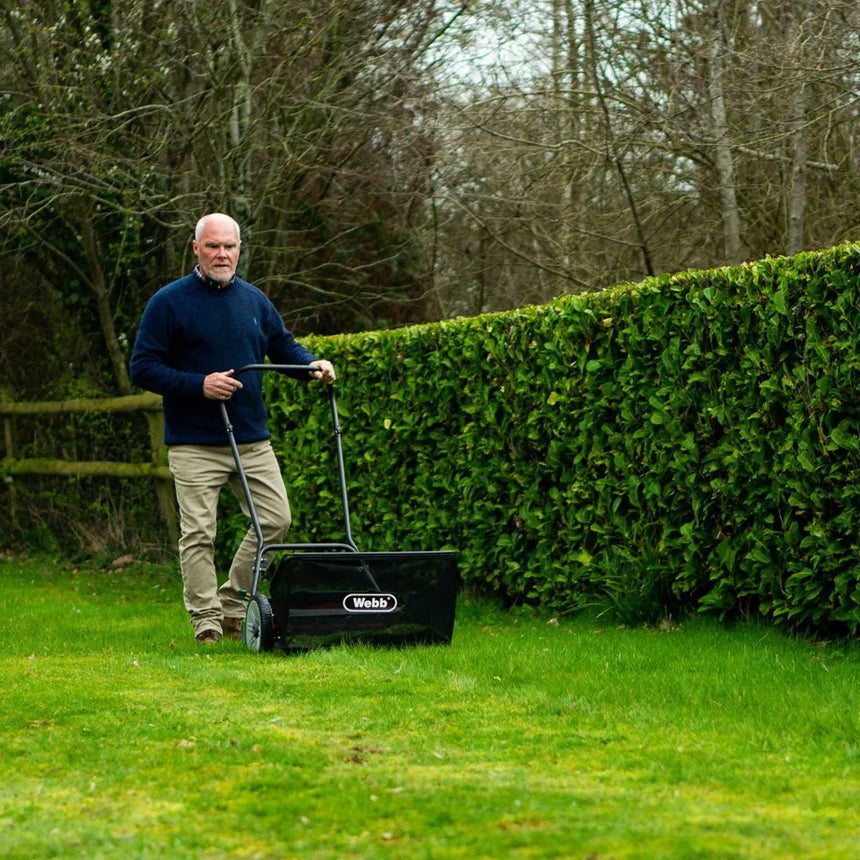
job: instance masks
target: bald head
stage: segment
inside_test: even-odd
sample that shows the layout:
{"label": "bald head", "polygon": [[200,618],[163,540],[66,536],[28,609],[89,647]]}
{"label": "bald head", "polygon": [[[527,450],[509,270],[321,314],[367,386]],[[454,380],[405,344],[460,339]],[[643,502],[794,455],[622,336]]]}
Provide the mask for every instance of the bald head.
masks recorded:
{"label": "bald head", "polygon": [[223,229],[231,229],[235,231],[237,241],[240,241],[240,228],[238,223],[231,217],[222,213],[210,213],[202,217],[197,223],[195,230],[195,240],[199,241],[202,233],[209,222],[220,225]]}

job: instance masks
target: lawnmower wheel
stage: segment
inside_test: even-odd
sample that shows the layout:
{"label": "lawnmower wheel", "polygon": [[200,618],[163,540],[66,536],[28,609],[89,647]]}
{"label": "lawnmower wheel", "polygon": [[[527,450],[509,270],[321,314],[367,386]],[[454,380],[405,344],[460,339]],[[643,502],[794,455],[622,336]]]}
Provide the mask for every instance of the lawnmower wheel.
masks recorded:
{"label": "lawnmower wheel", "polygon": [[243,638],[247,648],[252,652],[271,651],[274,646],[274,622],[272,609],[269,601],[263,594],[254,594],[251,599],[247,611],[243,629]]}

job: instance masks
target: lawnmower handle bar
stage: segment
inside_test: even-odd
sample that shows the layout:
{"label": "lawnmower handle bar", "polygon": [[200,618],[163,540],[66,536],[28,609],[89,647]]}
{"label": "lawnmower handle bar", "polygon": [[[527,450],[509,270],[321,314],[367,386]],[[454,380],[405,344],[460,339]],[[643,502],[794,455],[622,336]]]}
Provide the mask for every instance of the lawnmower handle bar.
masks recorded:
{"label": "lawnmower handle bar", "polygon": [[305,371],[311,372],[316,371],[320,371],[318,367],[311,365],[296,365],[274,364],[249,364],[234,370],[233,376],[237,377],[241,374],[248,371],[275,371],[282,372]]}
{"label": "lawnmower handle bar", "polygon": [[[228,438],[238,470],[238,474],[257,538],[257,556],[254,568],[254,581],[252,585],[252,593],[256,592],[263,553],[265,549],[277,549],[277,546],[265,547],[262,530],[244,470],[241,467],[241,459],[227,410],[226,402],[219,403],[227,432]],[[321,548],[328,546],[359,552],[352,538],[342,445],[342,436],[333,384],[327,385],[334,428],[335,442],[346,538],[346,544],[319,544],[314,546]],[[256,364],[249,364],[234,370],[233,376],[237,377],[244,372],[257,371],[297,372],[302,371],[313,372],[320,369],[312,365]],[[286,548],[291,545],[282,545]]]}

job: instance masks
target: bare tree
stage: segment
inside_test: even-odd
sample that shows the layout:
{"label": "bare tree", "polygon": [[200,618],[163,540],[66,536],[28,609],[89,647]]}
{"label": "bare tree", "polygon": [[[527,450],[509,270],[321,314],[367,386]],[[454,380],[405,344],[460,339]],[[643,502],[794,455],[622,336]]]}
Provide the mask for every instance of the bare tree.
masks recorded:
{"label": "bare tree", "polygon": [[723,0],[711,0],[708,12],[711,28],[709,39],[708,95],[710,100],[714,155],[719,184],[720,206],[723,234],[724,260],[729,263],[738,263],[742,258],[741,231],[731,134],[729,126],[724,83],[726,72],[725,51],[726,35],[725,4]]}
{"label": "bare tree", "polygon": [[[656,273],[829,245],[856,236],[856,200],[860,193],[860,149],[857,138],[860,83],[860,9],[854,0],[311,0],[284,5],[270,0],[166,3],[161,0],[0,0],[0,241],[12,287],[51,297],[52,312],[32,319],[69,320],[99,349],[77,350],[59,382],[81,373],[126,391],[125,350],[147,296],[191,265],[188,238],[197,216],[206,209],[227,209],[244,224],[243,272],[269,292],[297,330],[326,332],[384,326],[542,302],[567,291],[592,290]],[[21,385],[35,377],[8,360]],[[9,342],[0,336],[0,361],[11,356]],[[32,307],[21,295],[9,307]]]}
{"label": "bare tree", "polygon": [[232,211],[245,227],[244,270],[269,291],[297,326],[325,331],[402,321],[421,314],[431,275],[415,232],[422,219],[435,148],[424,119],[434,112],[433,47],[466,11],[469,3],[452,0],[308,0],[295,4],[228,0],[224,5],[199,2],[31,0],[24,4],[1,0],[0,77],[4,99],[0,108],[4,171],[0,179],[0,236],[7,258],[40,274],[81,319],[91,319],[104,346],[105,368],[118,391],[129,390],[123,350],[147,296],[189,265],[188,242],[195,219],[208,208]]}
{"label": "bare tree", "polygon": [[[807,82],[801,77],[793,88],[792,109],[788,124],[792,151],[790,181],[787,205],[788,213],[786,252],[791,255],[800,252],[804,246],[804,237],[807,178],[808,138],[806,126],[807,104]],[[798,72],[804,66],[805,42],[800,37],[802,22],[797,19],[801,11],[793,0],[785,0],[784,8],[786,45],[794,68],[794,77],[799,77]]]}
{"label": "bare tree", "polygon": [[718,2],[714,0],[585,0],[581,5],[558,0],[519,4],[511,0],[504,22],[515,62],[468,80],[452,99],[440,156],[436,222],[441,233],[438,286],[449,297],[448,310],[491,309],[545,299],[554,292],[596,288],[662,271],[717,265],[835,243],[851,233],[857,164],[858,6],[845,0],[777,0]]}

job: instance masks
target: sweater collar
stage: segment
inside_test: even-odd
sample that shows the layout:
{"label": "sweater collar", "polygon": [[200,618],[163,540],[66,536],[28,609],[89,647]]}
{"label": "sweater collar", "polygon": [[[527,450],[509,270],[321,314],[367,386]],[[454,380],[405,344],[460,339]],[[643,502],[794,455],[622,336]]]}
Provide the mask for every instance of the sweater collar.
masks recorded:
{"label": "sweater collar", "polygon": [[200,270],[199,265],[195,265],[193,273],[199,280],[212,289],[220,291],[228,288],[235,282],[235,274],[228,283],[217,282],[206,276]]}

